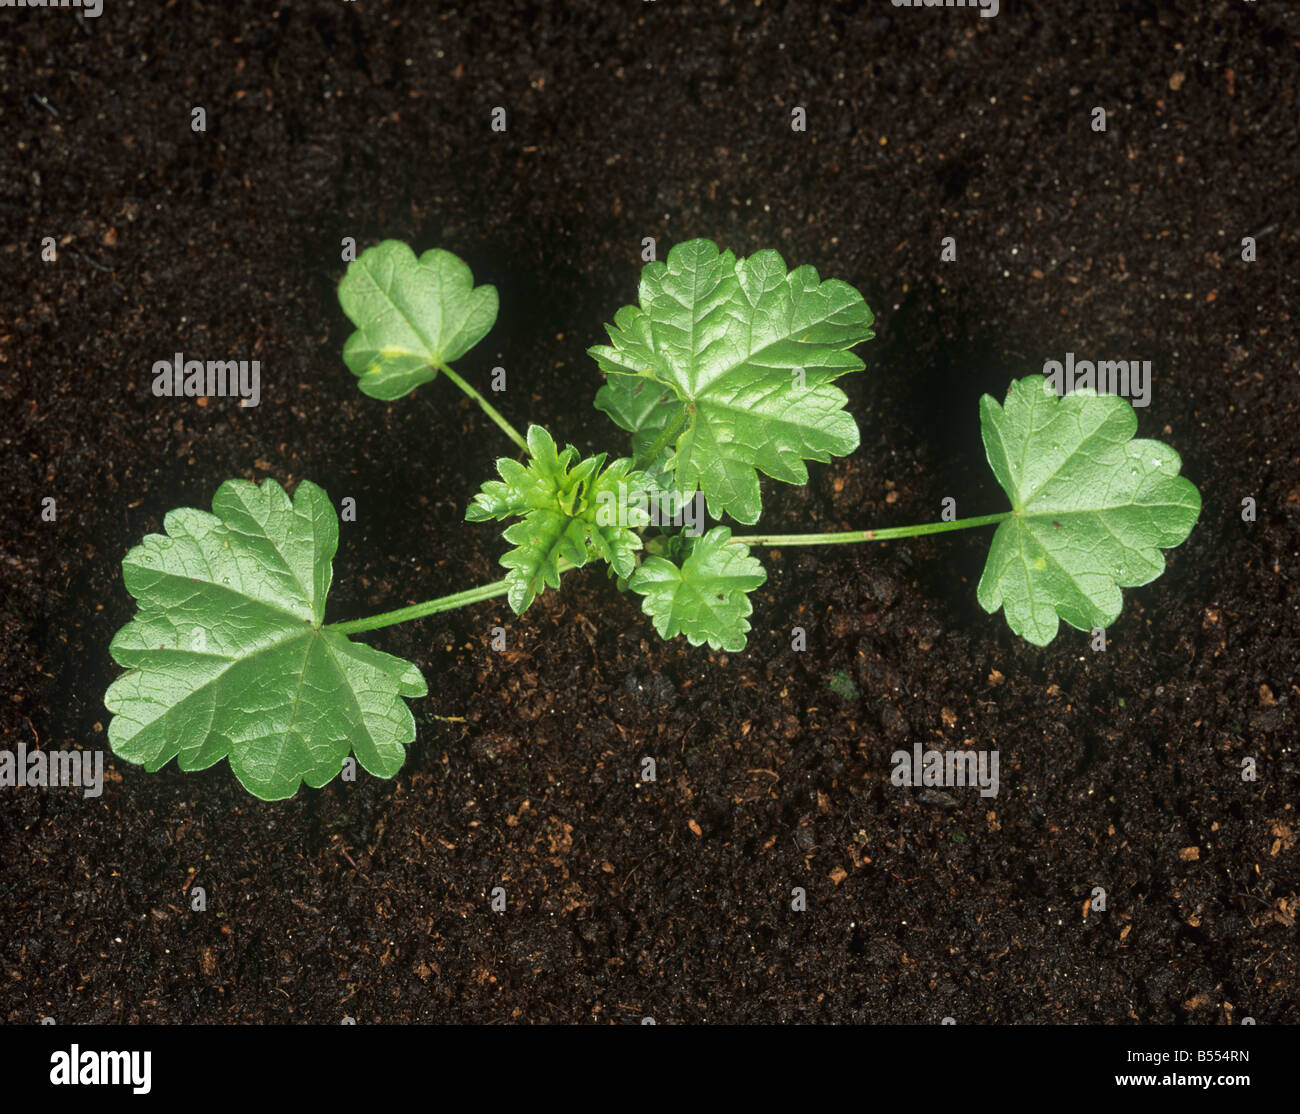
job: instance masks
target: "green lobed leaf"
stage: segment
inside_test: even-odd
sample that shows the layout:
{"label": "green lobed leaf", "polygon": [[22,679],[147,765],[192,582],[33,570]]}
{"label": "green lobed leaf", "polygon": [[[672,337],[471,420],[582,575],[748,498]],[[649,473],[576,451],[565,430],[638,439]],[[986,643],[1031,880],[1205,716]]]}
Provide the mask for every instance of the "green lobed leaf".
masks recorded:
{"label": "green lobed leaf", "polygon": [[[594,405],[613,419],[615,423],[632,434],[631,445],[634,455],[642,458],[668,423],[680,412],[681,404],[672,390],[645,376],[635,376],[615,373],[608,376],[607,382],[597,390]],[[670,450],[666,456],[671,459],[672,454]]]}
{"label": "green lobed leaf", "polygon": [[496,465],[502,480],[486,481],[465,514],[470,522],[522,517],[503,532],[513,547],[499,561],[508,571],[508,603],[520,615],[546,587],[559,588],[562,561],[579,568],[593,558],[606,560],[619,576],[631,576],[642,541],[636,532],[650,517],[634,501],[648,487],[645,475],[632,469],[630,459],[620,459],[605,467],[605,453],[579,460],[578,450],[571,445],[560,451],[544,428],[533,424],[528,431],[529,460],[524,464],[502,457]]}
{"label": "green lobed leaf", "polygon": [[339,303],[357,328],[345,344],[344,359],[363,393],[382,400],[397,399],[436,377],[439,365],[458,359],[483,338],[493,325],[498,313],[498,295],[493,285],[474,286],[470,268],[454,254],[438,249],[428,250],[417,259],[411,248],[401,241],[387,240],[363,252],[349,267],[338,288]]}
{"label": "green lobed leaf", "polygon": [[612,343],[588,349],[609,379],[597,394],[596,405],[632,434],[638,454],[683,413],[683,429],[672,439],[677,486],[684,492],[704,491],[712,517],[728,514],[742,522],[755,523],[761,511],[758,472],[795,485],[807,483],[806,460],[826,461],[854,450],[860,441],[856,423],[844,409],[847,399],[832,381],[865,365],[847,349],[874,336],[872,313],[853,286],[838,280],[820,281],[816,269],[805,265],[788,272],[779,253],[767,249],[741,260],[701,238],[674,246],[665,262],[652,262],[643,268],[638,306],[624,306],[607,329]]}
{"label": "green lobed leaf", "polygon": [[[592,481],[588,497],[588,545],[594,556],[606,561],[618,577],[630,577],[635,569],[636,556],[643,546],[637,530],[650,523],[649,502],[657,492],[646,473],[633,470],[631,458],[621,458],[601,470]],[[642,495],[647,501],[642,503],[636,502]],[[622,508],[622,522],[617,513]]]}
{"label": "green lobed leaf", "polygon": [[317,788],[337,775],[350,751],[370,774],[387,778],[396,773],[416,732],[412,713],[402,699],[426,695],[426,683],[415,665],[351,640],[322,626],[338,538],[338,518],[323,489],[302,480],[292,501],[273,479],[259,485],[243,480],[226,481],[214,495],[212,515],[194,508],[175,509],[165,516],[166,535],[149,535],[123,559],[124,582],[140,609],[112,640],[110,655],[127,671],[106,691],[110,743],[117,756],[155,772],[175,757],[182,771],[202,770],[225,758],[244,787],[264,800],[292,797],[302,781]]}
{"label": "green lobed leaf", "polygon": [[1123,398],[1082,389],[1059,398],[1045,377],[1034,375],[1012,383],[1003,407],[987,394],[981,401],[982,436],[990,465],[1011,502],[1013,515],[999,524],[977,592],[980,604],[991,614],[1003,607],[1011,630],[1038,646],[1047,645],[1056,635],[1060,619],[1081,630],[1107,627],[1123,608],[1120,588],[1147,584],[1164,572],[1165,562],[1160,550],[1178,545],[1188,536],[1199,515],[1202,500],[1194,484],[1178,474],[1182,463],[1175,450],[1158,441],[1133,438],[1138,422],[1132,406]]}
{"label": "green lobed leaf", "polygon": [[631,577],[628,587],[645,597],[641,609],[652,619],[657,632],[666,640],[683,633],[694,647],[706,642],[712,649],[738,653],[745,648],[752,606],[747,594],[765,583],[766,574],[760,562],[749,555],[748,546],[731,543],[731,529],[718,525],[696,540],[680,566],[662,557],[648,556]]}

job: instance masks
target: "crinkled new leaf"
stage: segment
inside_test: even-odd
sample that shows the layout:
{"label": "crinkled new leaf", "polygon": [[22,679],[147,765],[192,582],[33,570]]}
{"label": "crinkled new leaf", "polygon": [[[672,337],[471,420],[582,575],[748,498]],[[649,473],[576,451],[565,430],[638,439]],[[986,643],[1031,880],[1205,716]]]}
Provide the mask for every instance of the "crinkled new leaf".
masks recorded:
{"label": "crinkled new leaf", "polygon": [[503,532],[513,547],[499,561],[508,571],[508,601],[516,614],[522,614],[546,587],[559,588],[562,561],[579,568],[593,558],[605,559],[620,577],[631,576],[642,540],[635,531],[648,523],[648,481],[642,473],[632,470],[630,458],[622,458],[605,467],[606,453],[583,459],[571,444],[561,452],[545,429],[534,424],[528,431],[529,458],[525,464],[504,457],[496,463],[501,479],[484,483],[465,514],[470,522],[520,517]]}
{"label": "crinkled new leaf", "polygon": [[731,542],[731,529],[719,525],[694,541],[680,565],[660,556],[647,557],[629,580],[629,588],[645,597],[641,608],[653,621],[658,634],[666,640],[683,633],[694,647],[706,642],[712,649],[738,653],[745,648],[752,606],[748,594],[763,584],[767,576],[760,562],[749,554],[748,546]]}

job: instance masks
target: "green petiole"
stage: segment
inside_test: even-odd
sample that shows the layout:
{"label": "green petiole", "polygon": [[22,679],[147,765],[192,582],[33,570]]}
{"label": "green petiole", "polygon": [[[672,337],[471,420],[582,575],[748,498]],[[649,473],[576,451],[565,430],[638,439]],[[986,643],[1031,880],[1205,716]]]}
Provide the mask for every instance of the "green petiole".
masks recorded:
{"label": "green petiole", "polygon": [[875,541],[882,541],[947,532],[996,524],[1012,516],[1012,510],[994,514],[951,521],[945,521],[909,526],[859,531],[847,531],[816,534],[760,535],[738,536],[731,539],[732,544],[738,543],[776,547],[787,546],[842,544]]}
{"label": "green petiole", "polygon": [[[1013,511],[959,520],[871,530],[832,532],[817,534],[759,535],[731,537],[729,544],[776,547],[845,544],[879,541],[932,534],[996,524],[1011,516]],[[508,581],[503,579],[474,588],[365,618],[325,625],[324,629],[343,634],[353,634],[399,624],[446,611],[454,610],[505,595],[509,589]],[[561,559],[558,570],[562,573],[576,567]]]}
{"label": "green petiole", "polygon": [[345,635],[377,629],[425,617],[433,614],[456,609],[504,595],[509,591],[507,581],[503,579],[479,587],[390,611],[366,618],[324,625],[324,629]]}
{"label": "green petiole", "polygon": [[437,368],[462,390],[468,396],[476,402],[484,412],[525,453],[529,452],[526,440],[513,425],[472,386],[446,363],[437,363]]}
{"label": "green petiole", "polygon": [[633,467],[640,468],[655,463],[659,456],[668,445],[673,444],[686,424],[689,411],[684,403],[680,410],[673,420],[667,424],[656,440],[649,448],[635,456]]}

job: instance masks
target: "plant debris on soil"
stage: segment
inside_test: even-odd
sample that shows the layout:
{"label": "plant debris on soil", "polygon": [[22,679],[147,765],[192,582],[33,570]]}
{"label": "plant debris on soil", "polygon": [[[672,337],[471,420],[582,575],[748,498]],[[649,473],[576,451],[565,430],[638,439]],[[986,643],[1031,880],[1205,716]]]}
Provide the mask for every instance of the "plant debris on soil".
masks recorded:
{"label": "plant debris on soil", "polygon": [[[0,39],[0,245],[7,281],[0,350],[5,499],[0,572],[1,747],[103,750],[105,791],[1,789],[3,1016],[9,1022],[641,1022],[1297,1022],[1297,715],[1300,692],[1300,341],[1296,340],[1300,12],[1279,4],[1066,2],[1027,12],[756,2],[435,6],[310,2],[108,6],[97,20],[69,10],[5,11]],[[499,365],[509,388],[492,401],[519,427],[535,420],[585,452],[624,450],[623,434],[589,404],[601,378],[585,350],[636,291],[645,236],[658,250],[699,235],[745,255],[764,247],[858,286],[879,319],[863,372],[843,380],[863,445],[798,488],[764,483],[764,531],[860,529],[935,520],[948,496],[963,516],[1004,509],[979,439],[978,400],[1056,358],[1151,359],[1154,386],[1138,432],[1174,445],[1205,500],[1201,521],[1156,583],[1130,591],[1103,653],[1071,627],[1039,650],[974,601],[989,530],[866,546],[757,552],[768,570],[744,654],[660,642],[634,598],[593,569],[571,574],[518,620],[500,600],[365,636],[420,666],[431,685],[404,768],[389,782],[362,775],[271,805],[248,796],[227,768],[148,774],[107,750],[108,642],[133,613],[120,559],[175,506],[207,507],[224,478],[311,480],[358,509],[343,529],[329,619],[354,618],[497,579],[500,536],[463,520],[465,506],[511,444],[445,380],[389,405],[361,396],[340,355],[350,327],[335,299],[345,237],[453,250],[502,296],[497,326],[457,369],[482,389]],[[261,403],[153,397],[151,367],[178,354],[262,362]],[[914,746],[998,750],[1001,792],[894,787],[890,754]]]}

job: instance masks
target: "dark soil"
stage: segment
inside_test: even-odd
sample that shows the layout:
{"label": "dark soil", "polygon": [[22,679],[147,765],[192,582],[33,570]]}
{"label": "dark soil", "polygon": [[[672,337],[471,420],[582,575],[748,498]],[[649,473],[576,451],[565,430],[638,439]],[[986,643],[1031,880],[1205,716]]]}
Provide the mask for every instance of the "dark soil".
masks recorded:
{"label": "dark soil", "polygon": [[[1156,583],[1129,592],[1104,654],[1068,627],[1046,650],[1024,643],[974,601],[988,530],[869,547],[770,552],[748,651],[730,656],[659,641],[638,607],[595,570],[574,574],[519,621],[499,602],[376,633],[369,641],[420,664],[432,686],[402,772],[260,803],[228,771],[148,773],[107,756],[106,792],[2,790],[3,1014],[9,1022],[531,1021],[1218,1022],[1300,1020],[1296,853],[1300,431],[1297,252],[1300,11],[1269,3],[1008,3],[994,20],[972,11],[742,2],[435,6],[376,2],[112,4],[97,21],[66,10],[0,14],[0,230],[7,290],[0,339],[3,456],[2,746],[107,749],[108,641],[133,613],[119,560],[174,505],[206,506],[224,478],[313,480],[360,512],[343,530],[330,618],[355,617],[496,579],[500,537],[462,512],[509,442],[446,382],[390,406],[360,396],[339,355],[350,327],[335,301],[343,236],[449,248],[502,293],[499,324],[459,369],[482,387],[495,364],[510,375],[500,408],[591,451],[623,448],[620,434],[588,404],[600,378],[585,349],[636,291],[642,238],[710,237],[744,255],[766,246],[860,287],[881,323],[848,387],[863,446],[798,489],[765,484],[765,530],[838,529],[932,521],[949,495],[964,515],[1003,508],[978,438],[978,399],[1066,354],[1152,359],[1156,378],[1139,432],[1172,443],[1205,498],[1201,522]],[[1001,795],[896,789],[889,755],[914,743],[999,749]],[[153,398],[150,366],[177,353],[263,361],[262,405]],[[510,650],[490,653],[487,632],[508,625]],[[657,783],[636,780],[644,756],[658,761]],[[495,105],[509,108],[506,134],[488,128]],[[190,886],[206,888],[208,912],[191,912]],[[807,108],[808,132],[791,132],[791,107]],[[207,134],[190,130],[192,106],[207,108]],[[57,263],[40,261],[44,236],[60,241]],[[958,261],[939,262],[943,236],[957,239]],[[1245,235],[1258,237],[1258,262],[1240,260]],[[807,652],[790,651],[794,625],[808,628]],[[1109,110],[1106,134],[1090,129],[1093,106]]]}

